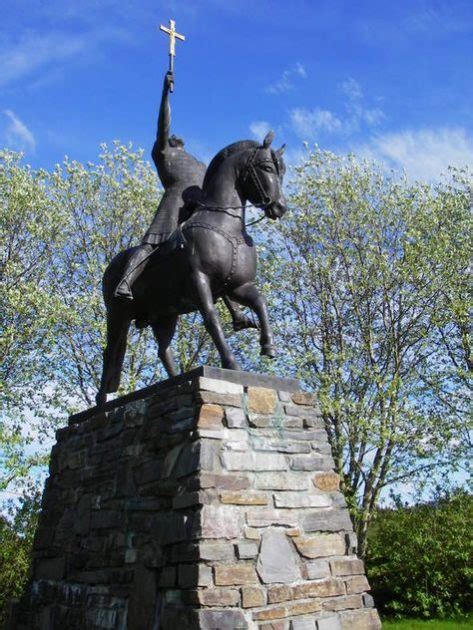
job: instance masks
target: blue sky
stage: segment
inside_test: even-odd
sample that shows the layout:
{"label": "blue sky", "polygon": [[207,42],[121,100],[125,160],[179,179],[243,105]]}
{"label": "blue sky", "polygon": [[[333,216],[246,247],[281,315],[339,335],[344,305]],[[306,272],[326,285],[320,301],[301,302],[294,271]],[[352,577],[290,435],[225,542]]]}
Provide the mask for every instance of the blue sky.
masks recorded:
{"label": "blue sky", "polygon": [[448,164],[473,163],[473,83],[471,73],[473,53],[473,1],[370,0],[355,2],[348,0],[252,0],[80,0],[3,0],[0,30],[0,145],[23,150],[29,164],[50,168],[66,155],[79,161],[96,160],[99,142],[121,139],[151,151],[163,75],[167,66],[167,40],[157,27],[173,16],[188,41],[177,44],[176,87],[172,102],[174,131],[185,138],[189,149],[207,161],[222,147],[237,139],[261,135],[269,127],[276,129],[278,143],[287,142],[290,162],[299,159],[304,140],[338,152],[351,150],[380,159],[397,168],[406,168],[412,177],[435,179]]}

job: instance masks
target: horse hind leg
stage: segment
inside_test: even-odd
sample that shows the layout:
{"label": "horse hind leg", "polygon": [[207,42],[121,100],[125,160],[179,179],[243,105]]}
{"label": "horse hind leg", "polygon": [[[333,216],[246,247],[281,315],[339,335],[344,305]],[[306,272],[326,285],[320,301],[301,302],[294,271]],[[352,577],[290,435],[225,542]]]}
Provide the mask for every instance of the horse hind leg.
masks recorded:
{"label": "horse hind leg", "polygon": [[177,321],[177,316],[171,316],[161,320],[155,324],[152,325],[152,330],[158,345],[158,355],[164,366],[169,377],[177,376],[178,372],[174,360],[172,350],[170,345],[175,332]]}
{"label": "horse hind leg", "polygon": [[127,336],[131,320],[131,318],[122,312],[112,311],[108,311],[107,316],[107,344],[103,354],[103,367],[100,387],[96,397],[96,402],[99,407],[106,402],[107,393],[116,392],[119,387],[124,358],[126,350]]}

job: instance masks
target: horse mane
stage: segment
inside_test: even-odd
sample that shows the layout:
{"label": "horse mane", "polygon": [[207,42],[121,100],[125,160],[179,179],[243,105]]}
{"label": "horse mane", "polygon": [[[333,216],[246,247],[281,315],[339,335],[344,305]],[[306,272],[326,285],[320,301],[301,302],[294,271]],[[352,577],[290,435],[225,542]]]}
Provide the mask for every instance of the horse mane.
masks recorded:
{"label": "horse mane", "polygon": [[206,171],[202,187],[204,189],[210,182],[214,174],[225,160],[232,155],[240,151],[260,146],[260,143],[253,140],[243,140],[232,143],[217,153],[211,161]]}

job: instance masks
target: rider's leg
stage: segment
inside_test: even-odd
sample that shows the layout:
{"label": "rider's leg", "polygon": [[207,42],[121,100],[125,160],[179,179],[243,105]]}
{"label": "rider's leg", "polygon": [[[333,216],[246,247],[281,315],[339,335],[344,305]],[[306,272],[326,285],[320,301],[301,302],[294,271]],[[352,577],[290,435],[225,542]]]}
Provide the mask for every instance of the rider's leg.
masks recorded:
{"label": "rider's leg", "polygon": [[153,246],[147,243],[143,243],[134,250],[127,261],[122,278],[116,288],[114,295],[117,297],[121,297],[132,300],[133,297],[131,289],[134,282],[144,269],[147,261],[145,260],[153,250]]}
{"label": "rider's leg", "polygon": [[246,316],[238,305],[238,304],[231,300],[225,295],[223,298],[225,304],[231,315],[233,328],[236,331],[249,328],[258,328],[258,324],[251,318]]}
{"label": "rider's leg", "polygon": [[276,350],[272,330],[270,325],[268,311],[266,301],[253,283],[248,283],[235,289],[231,293],[231,297],[240,303],[251,308],[256,314],[260,323],[261,333],[260,340],[261,350],[261,354],[273,358],[276,354]]}

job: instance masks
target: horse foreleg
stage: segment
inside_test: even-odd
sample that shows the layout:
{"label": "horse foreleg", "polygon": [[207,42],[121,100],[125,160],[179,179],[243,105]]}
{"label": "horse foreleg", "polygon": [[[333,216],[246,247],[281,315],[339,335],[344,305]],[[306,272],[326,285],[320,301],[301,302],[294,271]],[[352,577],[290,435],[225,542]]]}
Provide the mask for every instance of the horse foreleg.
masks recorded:
{"label": "horse foreleg", "polygon": [[260,324],[261,333],[260,338],[261,354],[273,358],[276,356],[276,349],[273,334],[270,323],[266,301],[253,283],[248,283],[232,290],[230,296],[238,302],[251,308],[257,316]]}
{"label": "horse foreleg", "polygon": [[121,374],[126,348],[127,336],[130,323],[130,318],[121,312],[107,312],[107,344],[103,354],[103,368],[100,388],[96,396],[96,402],[98,406],[102,405],[106,402],[107,394],[117,391],[120,383]]}
{"label": "horse foreleg", "polygon": [[232,323],[234,331],[239,331],[244,329],[253,328],[258,328],[258,324],[251,318],[247,317],[236,303],[226,296],[224,296],[223,300],[227,308],[230,313],[232,319]]}
{"label": "horse foreleg", "polygon": [[177,316],[173,316],[162,320],[152,326],[153,333],[158,344],[158,355],[162,362],[166,370],[167,374],[171,377],[176,376],[178,373],[174,360],[173,354],[170,345],[175,332],[177,320]]}
{"label": "horse foreleg", "polygon": [[234,369],[240,369],[232,352],[225,339],[223,330],[218,313],[213,302],[213,298],[210,285],[209,279],[202,271],[193,271],[191,277],[197,294],[199,309],[202,314],[205,328],[212,338],[220,355],[223,368]]}

